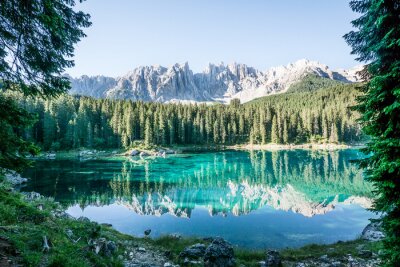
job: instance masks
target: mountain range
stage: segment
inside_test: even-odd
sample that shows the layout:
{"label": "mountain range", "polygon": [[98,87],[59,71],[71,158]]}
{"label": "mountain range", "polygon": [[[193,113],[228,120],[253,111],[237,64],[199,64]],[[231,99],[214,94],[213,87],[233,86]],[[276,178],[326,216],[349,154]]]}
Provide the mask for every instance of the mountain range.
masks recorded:
{"label": "mountain range", "polygon": [[203,72],[194,74],[187,63],[173,65],[167,68],[158,65],[150,66],[141,66],[123,76],[117,78],[102,76],[82,76],[78,78],[69,77],[71,81],[71,88],[69,93],[89,96],[99,98],[129,99],[150,102],[161,102],[165,103],[174,102],[219,102],[226,103],[235,98],[239,99],[243,103],[259,97],[286,92],[291,85],[303,79],[307,74],[313,74],[321,77],[346,83],[359,82],[361,78],[356,74],[363,66],[358,66],[348,70],[331,70],[328,66],[318,62],[303,59],[287,65],[271,68],[263,72],[243,64],[234,63],[226,65],[222,63],[218,64],[209,64]]}

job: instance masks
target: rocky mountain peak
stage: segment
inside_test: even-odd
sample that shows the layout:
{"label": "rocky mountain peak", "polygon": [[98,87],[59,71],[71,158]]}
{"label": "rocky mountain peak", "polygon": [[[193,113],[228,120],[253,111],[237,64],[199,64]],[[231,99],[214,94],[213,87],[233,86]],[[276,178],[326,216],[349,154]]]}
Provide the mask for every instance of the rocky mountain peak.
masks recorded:
{"label": "rocky mountain peak", "polygon": [[159,65],[141,66],[123,76],[116,78],[102,76],[70,78],[72,87],[70,93],[86,95],[96,97],[102,97],[162,102],[175,102],[186,101],[195,102],[214,101],[227,103],[233,98],[237,98],[244,102],[267,95],[286,92],[290,85],[301,80],[308,74],[314,74],[325,78],[347,82],[359,82],[357,71],[360,67],[348,70],[333,71],[327,65],[306,59],[302,59],[284,66],[273,67],[263,72],[249,66],[235,62],[227,65],[223,63],[215,64],[209,63],[203,72],[195,73],[190,69],[188,62],[175,64],[167,68]]}

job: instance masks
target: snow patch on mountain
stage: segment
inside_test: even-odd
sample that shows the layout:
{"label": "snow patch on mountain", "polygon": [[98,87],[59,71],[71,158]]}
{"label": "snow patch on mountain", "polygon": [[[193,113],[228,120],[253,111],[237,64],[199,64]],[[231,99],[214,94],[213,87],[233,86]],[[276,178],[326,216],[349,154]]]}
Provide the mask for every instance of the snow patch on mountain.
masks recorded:
{"label": "snow patch on mountain", "polygon": [[115,78],[102,76],[71,78],[71,94],[80,94],[100,98],[129,99],[150,102],[176,103],[177,102],[189,103],[202,102],[219,102],[228,103],[231,99],[238,98],[243,103],[259,97],[286,92],[291,85],[299,81],[308,74],[313,74],[330,79],[348,83],[361,81],[357,73],[361,68],[360,66],[347,70],[331,71],[328,66],[318,62],[303,59],[287,65],[271,68],[263,72],[243,64],[234,63],[226,65],[222,63],[218,64],[209,64],[203,72],[194,74],[187,63],[173,65],[167,68],[158,65],[150,66],[141,66],[121,77]]}

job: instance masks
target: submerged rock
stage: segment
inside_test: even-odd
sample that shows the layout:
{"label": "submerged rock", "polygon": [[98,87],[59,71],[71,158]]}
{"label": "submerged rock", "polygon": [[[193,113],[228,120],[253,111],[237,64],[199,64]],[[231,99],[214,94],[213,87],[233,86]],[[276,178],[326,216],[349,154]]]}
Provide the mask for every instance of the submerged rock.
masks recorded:
{"label": "submerged rock", "polygon": [[205,266],[214,267],[226,267],[235,266],[234,253],[232,245],[223,239],[221,238],[217,238],[212,241],[212,242],[207,248],[205,252],[204,258],[204,262]]}
{"label": "submerged rock", "polygon": [[176,154],[177,152],[173,150],[169,149],[165,150],[164,149],[165,154]]}
{"label": "submerged rock", "polygon": [[141,153],[140,151],[140,155],[139,153],[140,157],[146,157],[151,155],[146,152],[142,151]]}
{"label": "submerged rock", "polygon": [[159,151],[161,152],[157,152],[156,155],[158,157],[166,157],[166,153],[163,151],[164,152]]}
{"label": "submerged rock", "polygon": [[52,160],[56,159],[56,153],[49,153],[45,154],[45,156],[46,159],[51,159]]}
{"label": "submerged rock", "polygon": [[149,236],[151,232],[151,229],[148,229],[144,231],[145,236]]}
{"label": "submerged rock", "polygon": [[135,149],[134,149],[130,152],[130,156],[136,156],[140,154],[140,151]]}

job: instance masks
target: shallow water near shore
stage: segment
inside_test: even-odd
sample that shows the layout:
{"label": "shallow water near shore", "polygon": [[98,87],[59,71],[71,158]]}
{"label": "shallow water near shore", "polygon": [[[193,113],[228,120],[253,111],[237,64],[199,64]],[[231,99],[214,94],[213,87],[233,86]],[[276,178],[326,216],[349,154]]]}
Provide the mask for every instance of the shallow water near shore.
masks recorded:
{"label": "shallow water near shore", "polygon": [[125,233],[142,236],[145,229],[152,229],[151,236],[155,237],[168,234],[175,234],[200,237],[221,236],[235,245],[250,248],[273,248],[296,247],[312,243],[331,243],[341,240],[348,240],[356,238],[374,215],[365,209],[371,206],[372,186],[364,180],[362,174],[351,161],[363,156],[359,151],[349,149],[337,151],[282,150],[278,151],[230,151],[206,153],[171,155],[164,158],[151,157],[143,159],[136,157],[125,159],[101,159],[85,161],[69,160],[36,161],[35,166],[24,172],[24,177],[31,178],[22,191],[35,191],[59,201],[71,215],[76,217],[83,216],[102,223],[110,223],[118,230]]}

